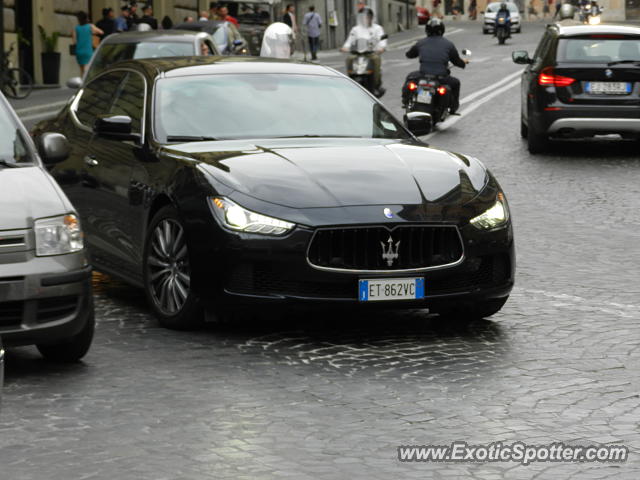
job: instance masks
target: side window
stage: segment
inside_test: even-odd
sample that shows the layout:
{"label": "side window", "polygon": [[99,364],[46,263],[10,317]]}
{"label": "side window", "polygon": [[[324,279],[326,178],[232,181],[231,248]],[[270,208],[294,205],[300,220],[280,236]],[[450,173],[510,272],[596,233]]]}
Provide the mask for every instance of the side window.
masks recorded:
{"label": "side window", "polygon": [[100,77],[90,83],[84,88],[77,106],[75,113],[80,123],[89,128],[93,128],[94,121],[97,115],[108,112],[116,89],[123,75],[123,72],[113,72]]}
{"label": "side window", "polygon": [[118,87],[115,94],[115,98],[110,110],[107,111],[113,114],[130,116],[132,120],[132,129],[133,133],[141,133],[141,128],[144,109],[145,96],[144,95],[145,86],[143,78],[138,73],[128,72],[123,80]]}
{"label": "side window", "polygon": [[551,35],[547,32],[546,32],[540,42],[534,54],[533,60],[538,63],[545,54],[551,38]]}

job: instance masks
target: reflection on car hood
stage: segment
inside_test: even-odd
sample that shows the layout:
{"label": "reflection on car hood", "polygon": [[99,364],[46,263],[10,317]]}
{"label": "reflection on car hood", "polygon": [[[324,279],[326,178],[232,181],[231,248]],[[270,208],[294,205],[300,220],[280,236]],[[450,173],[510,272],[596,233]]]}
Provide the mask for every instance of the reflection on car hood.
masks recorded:
{"label": "reflection on car hood", "polygon": [[446,204],[463,204],[474,198],[486,183],[487,173],[480,162],[472,158],[420,145],[368,139],[282,139],[254,141],[198,142],[171,146],[169,152],[190,157],[203,162],[204,168],[220,182],[233,189],[261,200],[293,208],[303,208],[395,204],[413,205],[435,202]]}
{"label": "reflection on car hood", "polygon": [[6,168],[0,168],[0,230],[32,228],[34,219],[58,215],[66,213],[64,204],[50,178],[39,166],[32,167]]}

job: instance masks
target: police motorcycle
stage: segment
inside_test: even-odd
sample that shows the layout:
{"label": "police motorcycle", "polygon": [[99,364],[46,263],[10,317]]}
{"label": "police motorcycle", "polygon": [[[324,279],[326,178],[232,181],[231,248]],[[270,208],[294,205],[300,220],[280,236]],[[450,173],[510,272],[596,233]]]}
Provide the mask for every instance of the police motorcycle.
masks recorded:
{"label": "police motorcycle", "polygon": [[502,16],[499,11],[496,16],[495,23],[495,36],[497,37],[499,45],[503,45],[505,43],[506,39],[510,37],[511,29],[511,23],[510,19],[503,15]]}
{"label": "police motorcycle", "polygon": [[598,6],[595,2],[591,2],[581,6],[580,11],[580,18],[582,23],[590,25],[597,25],[601,23],[601,15],[603,8]]}
{"label": "police motorcycle", "polygon": [[[410,94],[405,109],[405,124],[410,124],[413,118],[424,117],[425,114],[430,117],[430,126],[425,134],[429,133],[434,129],[437,124],[446,120],[450,114],[450,108],[452,105],[452,94],[449,86],[445,84],[440,84],[440,76],[434,75],[421,74],[420,78],[416,78],[409,81],[407,85]],[[460,51],[463,56],[470,57],[472,53],[469,49],[464,49]]]}

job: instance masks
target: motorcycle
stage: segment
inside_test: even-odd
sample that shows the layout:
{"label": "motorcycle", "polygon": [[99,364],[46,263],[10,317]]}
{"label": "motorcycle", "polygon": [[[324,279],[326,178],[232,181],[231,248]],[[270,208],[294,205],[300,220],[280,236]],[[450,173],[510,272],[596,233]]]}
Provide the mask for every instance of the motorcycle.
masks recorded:
{"label": "motorcycle", "polygon": [[[449,86],[440,82],[440,76],[424,74],[420,74],[419,77],[409,78],[405,87],[409,93],[409,97],[405,109],[404,121],[407,126],[411,122],[413,118],[426,116],[430,117],[428,130],[425,134],[433,130],[437,124],[446,120],[450,114],[450,110],[452,103],[452,93]],[[471,56],[471,50],[464,49],[460,52],[465,56]]]}
{"label": "motorcycle", "polygon": [[[370,39],[357,39],[355,47],[351,51],[351,56],[346,59],[346,70],[349,77],[361,85],[371,93],[378,98],[383,97],[385,90],[383,89],[378,90],[374,88],[373,76],[375,68],[371,56],[374,53],[373,48],[374,46]],[[389,37],[386,34],[380,38],[381,41]]]}
{"label": "motorcycle", "polygon": [[597,25],[601,23],[601,19],[600,16],[603,9],[600,7],[591,5],[587,5],[580,8],[580,19],[584,24],[593,25]]}
{"label": "motorcycle", "polygon": [[510,22],[505,16],[496,17],[495,26],[495,34],[497,38],[500,45],[502,45],[505,43],[506,39],[510,37]]}

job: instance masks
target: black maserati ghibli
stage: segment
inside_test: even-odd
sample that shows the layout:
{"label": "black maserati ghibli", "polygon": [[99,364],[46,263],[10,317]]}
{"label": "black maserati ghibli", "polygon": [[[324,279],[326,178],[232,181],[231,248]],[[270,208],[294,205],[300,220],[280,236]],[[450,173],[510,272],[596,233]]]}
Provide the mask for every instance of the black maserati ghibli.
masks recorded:
{"label": "black maserati ghibli", "polygon": [[116,64],[88,83],[56,118],[36,127],[34,136],[51,131],[63,133],[71,144],[70,158],[48,166],[81,215],[93,268],[142,287],[161,324],[171,328],[189,328],[202,320],[269,303],[367,307],[425,308],[446,316],[468,319],[490,316],[502,308],[513,285],[515,263],[512,228],[506,198],[495,178],[477,159],[428,147],[413,135],[422,132],[421,118],[407,118],[405,127],[365,90],[338,72],[324,66],[241,57],[192,58],[138,60]]}

